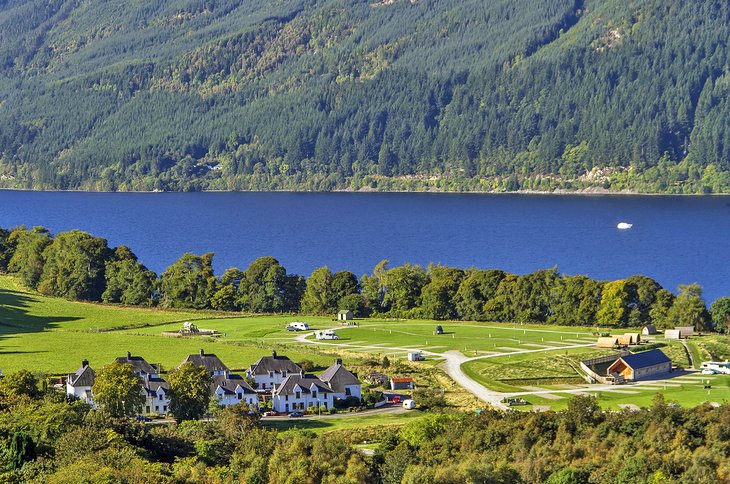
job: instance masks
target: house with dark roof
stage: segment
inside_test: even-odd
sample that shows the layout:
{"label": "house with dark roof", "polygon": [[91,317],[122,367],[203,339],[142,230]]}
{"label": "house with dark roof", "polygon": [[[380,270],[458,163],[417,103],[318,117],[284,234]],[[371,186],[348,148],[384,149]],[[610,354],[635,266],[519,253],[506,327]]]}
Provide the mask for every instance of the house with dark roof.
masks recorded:
{"label": "house with dark roof", "polygon": [[202,348],[198,354],[190,354],[181,364],[181,366],[189,362],[197,366],[205,368],[213,379],[210,388],[210,395],[220,406],[229,406],[244,402],[250,405],[254,405],[258,406],[258,396],[256,392],[242,376],[234,374],[215,354],[205,353]]}
{"label": "house with dark roof", "polygon": [[67,395],[77,398],[95,407],[95,405],[93,401],[92,390],[95,380],[95,372],[89,365],[88,360],[84,359],[82,362],[81,367],[73,373],[68,375],[66,383],[66,391]]}
{"label": "house with dark roof", "polygon": [[338,358],[335,363],[325,370],[319,377],[321,381],[328,385],[333,392],[336,399],[345,399],[349,397],[361,398],[361,384],[356,375],[345,368],[342,364],[342,360]]}
{"label": "house with dark roof", "polygon": [[272,409],[281,413],[287,413],[293,411],[304,411],[310,407],[318,407],[323,406],[328,409],[334,405],[334,392],[330,389],[328,385],[315,376],[310,374],[290,374],[281,384],[276,385],[272,393]]}
{"label": "house with dark roof", "polygon": [[159,377],[148,377],[144,380],[143,389],[146,399],[144,408],[146,414],[167,415],[170,401],[169,393],[171,387],[167,381]]}
{"label": "house with dark roof", "polygon": [[291,375],[303,376],[303,372],[302,368],[287,357],[277,355],[276,351],[273,351],[271,356],[262,357],[247,370],[247,377],[254,379],[254,388],[257,390],[270,390],[284,382],[286,378]]}
{"label": "house with dark roof", "polygon": [[635,381],[670,372],[672,371],[672,362],[661,350],[656,349],[633,354],[631,354],[619,357],[615,362],[608,367],[607,372],[608,376],[612,376],[617,379],[620,377],[628,381]]}
{"label": "house with dark roof", "polygon": [[119,357],[115,358],[115,361],[123,364],[128,364],[132,366],[133,370],[138,376],[144,380],[148,378],[155,378],[159,377],[159,370],[156,365],[149,364],[142,356],[133,356],[129,351],[125,357]]}
{"label": "house with dark roof", "polygon": [[257,392],[253,389],[245,379],[239,375],[230,373],[227,375],[215,375],[211,384],[211,394],[218,404],[225,407],[238,404],[242,402],[248,405],[260,406]]}
{"label": "house with dark roof", "polygon": [[191,362],[195,365],[204,367],[212,376],[225,376],[231,373],[229,369],[215,354],[206,354],[202,348],[198,354],[192,354],[185,358],[180,367],[186,363]]}
{"label": "house with dark roof", "polygon": [[114,358],[116,362],[130,365],[136,375],[140,377],[141,381],[141,392],[145,396],[144,413],[149,414],[166,415],[170,404],[169,391],[169,385],[164,379],[160,377],[158,366],[147,362],[142,356],[135,356],[128,352],[126,356]]}

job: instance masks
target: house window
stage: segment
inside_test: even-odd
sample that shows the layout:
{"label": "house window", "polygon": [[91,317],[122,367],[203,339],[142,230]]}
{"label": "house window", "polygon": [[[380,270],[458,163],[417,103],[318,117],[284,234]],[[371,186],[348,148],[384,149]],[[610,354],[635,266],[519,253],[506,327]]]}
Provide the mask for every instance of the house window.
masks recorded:
{"label": "house window", "polygon": [[241,400],[243,399],[243,395],[242,393],[238,393],[237,396],[238,399]]}
{"label": "house window", "polygon": [[285,371],[283,371],[282,374],[283,377],[286,377],[287,376],[287,372]]}
{"label": "house window", "polygon": [[269,377],[272,378],[274,377],[274,372],[272,371],[269,372]]}
{"label": "house window", "polygon": [[346,387],[345,390],[345,395],[347,396],[351,396],[351,389],[348,387]]}
{"label": "house window", "polygon": [[312,393],[312,398],[316,398],[315,399],[317,398],[317,393],[318,392],[314,391]]}
{"label": "house window", "polygon": [[301,392],[296,392],[296,396],[295,397],[296,399],[300,399],[301,397]]}
{"label": "house window", "polygon": [[167,412],[168,407],[166,405],[164,406],[163,407],[163,412]]}
{"label": "house window", "polygon": [[159,406],[155,406],[155,412],[158,413],[159,413]]}
{"label": "house window", "polygon": [[150,412],[150,406],[146,406],[146,411],[145,413],[149,414]]}
{"label": "house window", "polygon": [[289,395],[286,395],[285,398],[286,401],[288,401],[289,397]]}

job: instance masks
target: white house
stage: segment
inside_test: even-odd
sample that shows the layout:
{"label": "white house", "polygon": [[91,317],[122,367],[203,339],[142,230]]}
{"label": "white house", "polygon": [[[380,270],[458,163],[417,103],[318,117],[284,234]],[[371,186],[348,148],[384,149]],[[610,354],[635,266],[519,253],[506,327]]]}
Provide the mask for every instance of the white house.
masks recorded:
{"label": "white house", "polygon": [[349,397],[361,398],[361,384],[356,375],[351,372],[344,367],[341,359],[337,359],[335,363],[324,371],[320,376],[320,380],[329,386],[334,394],[335,399],[345,399]]}
{"label": "white house", "polygon": [[254,379],[254,387],[257,391],[264,390],[271,390],[276,386],[282,384],[290,375],[303,376],[303,371],[301,367],[293,362],[287,356],[278,356],[274,350],[271,356],[262,357],[247,370],[247,377]]}
{"label": "white house", "polygon": [[66,383],[66,391],[67,395],[78,398],[82,401],[95,407],[95,403],[93,401],[92,388],[95,381],[95,372],[89,365],[88,360],[84,359],[80,368],[76,370],[76,372],[69,374]]}
{"label": "white house", "polygon": [[166,415],[168,412],[170,401],[169,394],[170,386],[164,379],[157,377],[147,377],[144,383],[144,393],[146,398],[144,412],[146,414]]}
{"label": "white house", "polygon": [[211,394],[216,400],[218,404],[225,407],[238,404],[242,402],[248,405],[259,406],[259,401],[257,392],[250,386],[246,380],[239,375],[231,373],[226,376],[221,375],[213,376],[213,381],[211,385]]}
{"label": "white house", "polygon": [[149,364],[142,356],[133,356],[129,351],[125,357],[117,357],[114,361],[124,364],[129,364],[132,368],[135,374],[141,378],[141,391],[145,398],[145,403],[143,409],[143,414],[148,414],[167,415],[170,403],[169,392],[169,385],[165,380],[160,377],[157,365]]}
{"label": "white house", "polygon": [[323,406],[328,409],[334,405],[334,393],[327,385],[314,375],[289,375],[281,384],[276,386],[272,395],[272,409],[281,413],[287,413],[293,411],[303,411],[310,407],[316,407]]}

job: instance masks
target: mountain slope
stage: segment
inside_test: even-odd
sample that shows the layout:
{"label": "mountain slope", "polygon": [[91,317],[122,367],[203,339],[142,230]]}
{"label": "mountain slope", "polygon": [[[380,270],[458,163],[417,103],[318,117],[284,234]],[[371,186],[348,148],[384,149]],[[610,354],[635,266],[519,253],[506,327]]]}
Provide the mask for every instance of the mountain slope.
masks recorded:
{"label": "mountain slope", "polygon": [[575,188],[594,186],[668,192],[717,192],[730,190],[730,135],[727,85],[729,5],[719,1],[579,0],[390,0],[375,2],[349,0],[201,1],[161,0],[145,2],[7,0],[0,5],[0,185],[10,187],[123,190],[260,189],[421,188],[493,190]]}

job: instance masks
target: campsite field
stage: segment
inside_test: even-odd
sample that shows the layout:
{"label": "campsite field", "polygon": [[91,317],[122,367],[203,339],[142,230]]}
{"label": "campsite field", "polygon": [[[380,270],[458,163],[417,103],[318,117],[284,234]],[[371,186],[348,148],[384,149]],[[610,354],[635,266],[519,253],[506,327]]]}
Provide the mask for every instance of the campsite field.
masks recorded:
{"label": "campsite field", "polygon": [[[441,323],[425,320],[396,321],[388,320],[369,319],[359,322],[359,326],[348,326],[337,329],[340,340],[322,342],[331,344],[359,346],[368,351],[367,346],[374,346],[370,350],[377,351],[377,347],[388,348],[417,348],[435,353],[441,353],[452,350],[460,351],[468,356],[485,355],[531,349],[539,350],[550,347],[564,347],[590,344],[596,341],[592,333],[596,329],[539,325],[459,322],[445,322]],[[435,334],[436,324],[442,324],[445,334]]]}

